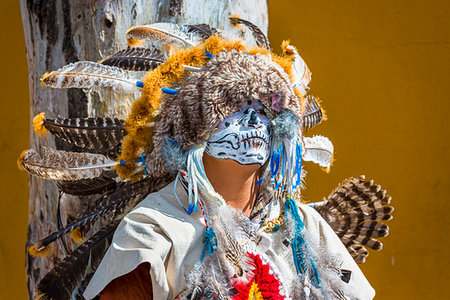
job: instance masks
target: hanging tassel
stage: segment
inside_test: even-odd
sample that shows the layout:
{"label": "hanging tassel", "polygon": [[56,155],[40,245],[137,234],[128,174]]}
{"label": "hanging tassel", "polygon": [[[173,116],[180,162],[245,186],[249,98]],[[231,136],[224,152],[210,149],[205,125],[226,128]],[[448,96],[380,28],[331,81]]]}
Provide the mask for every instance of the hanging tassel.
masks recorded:
{"label": "hanging tassel", "polygon": [[205,231],[205,237],[203,241],[204,245],[202,252],[201,259],[202,262],[205,257],[206,255],[210,256],[215,250],[217,247],[217,238],[215,233],[213,229],[211,228],[210,228]]}
{"label": "hanging tassel", "polygon": [[271,170],[271,183],[274,184],[274,190],[278,190],[280,187],[289,194],[295,191],[301,184],[302,154],[302,147],[300,139],[297,136],[292,139],[284,139],[280,144],[273,147],[270,164]]}
{"label": "hanging tassel", "polygon": [[315,287],[319,287],[321,281],[314,263],[310,257],[308,260],[308,252],[306,242],[303,237],[301,233],[304,228],[304,224],[298,212],[298,208],[293,199],[287,194],[285,204],[285,211],[287,224],[289,221],[293,222],[294,228],[294,236],[291,242],[293,253],[294,262],[296,267],[297,273],[305,275],[309,268],[309,275]]}

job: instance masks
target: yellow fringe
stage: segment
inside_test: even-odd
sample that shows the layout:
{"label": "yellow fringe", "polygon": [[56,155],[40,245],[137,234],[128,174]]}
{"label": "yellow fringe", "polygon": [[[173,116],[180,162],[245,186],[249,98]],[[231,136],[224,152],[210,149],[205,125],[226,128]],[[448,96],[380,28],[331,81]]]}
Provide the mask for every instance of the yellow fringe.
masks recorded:
{"label": "yellow fringe", "polygon": [[51,71],[53,72],[48,73],[50,72],[46,72],[42,77],[40,80],[40,85],[43,87],[47,86],[44,82],[45,79],[52,75],[55,71]]}
{"label": "yellow fringe", "polygon": [[[136,40],[131,38],[127,38],[127,43],[128,47],[132,48],[137,47],[144,47],[145,45],[145,41],[143,40]],[[131,27],[127,32],[132,29],[134,27]]]}
{"label": "yellow fringe", "polygon": [[28,248],[28,253],[34,257],[45,257],[49,255],[53,250],[51,246],[52,245],[49,245],[40,250],[36,250],[42,247],[40,244],[41,243],[36,243]]}
{"label": "yellow fringe", "polygon": [[80,244],[84,242],[84,239],[81,232],[80,227],[79,227],[75,229],[70,233],[70,236],[74,243]]}
{"label": "yellow fringe", "polygon": [[257,283],[253,282],[251,287],[249,291],[249,300],[264,300],[264,299],[260,290]]}
{"label": "yellow fringe", "polygon": [[[230,20],[231,25],[234,27],[235,27],[240,30],[242,29],[239,23],[233,22]],[[230,18],[237,18],[241,19],[239,15],[235,14],[233,14],[228,17]]]}
{"label": "yellow fringe", "polygon": [[25,151],[24,149],[17,160],[17,165],[19,169],[19,170],[24,171],[25,171],[22,165],[22,163],[25,153],[30,149],[25,149]]}
{"label": "yellow fringe", "polygon": [[45,112],[41,112],[40,114],[36,115],[33,119],[33,127],[36,134],[40,137],[42,137],[46,135],[47,133],[47,129],[46,129],[44,124],[45,120]]}
{"label": "yellow fringe", "polygon": [[[224,50],[228,51],[233,50],[246,52],[250,55],[260,54],[270,56],[274,62],[279,64],[289,75],[292,81],[292,73],[291,71],[292,59],[288,57],[282,57],[278,56],[264,48],[257,48],[247,49],[240,40],[233,41],[225,40],[217,35],[213,35],[197,47],[177,50],[168,58],[166,62],[155,69],[147,73],[144,79],[144,84],[141,97],[134,102],[131,108],[131,112],[126,120],[125,127],[128,133],[124,139],[122,144],[121,155],[117,161],[123,160],[127,162],[125,165],[119,165],[115,168],[118,174],[122,179],[127,179],[133,174],[136,167],[135,160],[139,155],[151,145],[152,129],[144,125],[154,121],[159,108],[162,95],[161,87],[169,87],[184,77],[185,71],[183,65],[198,67],[207,63],[208,59],[204,51],[207,51],[215,55]],[[303,98],[302,94],[296,93],[302,101]]]}

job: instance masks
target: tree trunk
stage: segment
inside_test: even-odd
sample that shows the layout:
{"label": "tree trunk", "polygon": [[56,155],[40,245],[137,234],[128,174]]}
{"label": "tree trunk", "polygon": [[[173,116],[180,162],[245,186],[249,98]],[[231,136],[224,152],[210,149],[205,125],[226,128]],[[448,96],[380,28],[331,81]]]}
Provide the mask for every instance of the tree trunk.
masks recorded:
{"label": "tree trunk", "polygon": [[[263,31],[267,32],[268,21],[267,14],[267,2],[258,0],[230,0],[226,1],[190,0],[99,0],[95,1],[83,0],[72,1],[66,0],[20,0],[26,42],[29,77],[30,111],[32,117],[41,112],[45,112],[47,117],[52,118],[59,116],[71,117],[113,116],[125,118],[129,110],[130,103],[138,96],[120,96],[107,89],[88,91],[77,89],[60,90],[40,87],[39,79],[45,72],[55,70],[69,63],[84,60],[97,61],[127,47],[125,33],[130,26],[166,21],[184,24],[194,24],[205,23],[223,31],[225,36],[232,30],[227,17],[233,13],[258,25]],[[60,201],[58,189],[53,182],[30,177],[29,219],[27,247],[57,229],[57,209]],[[26,269],[27,267],[29,297],[33,298],[34,285],[66,254],[60,244],[53,247],[53,251],[45,258],[35,258],[27,254]],[[30,126],[30,147],[39,151],[41,145],[73,151],[69,145],[50,136],[46,138],[37,138]],[[62,208],[68,216],[76,217],[69,211],[75,209],[70,205],[76,202],[72,197],[64,197]],[[74,246],[68,241],[69,252]]]}

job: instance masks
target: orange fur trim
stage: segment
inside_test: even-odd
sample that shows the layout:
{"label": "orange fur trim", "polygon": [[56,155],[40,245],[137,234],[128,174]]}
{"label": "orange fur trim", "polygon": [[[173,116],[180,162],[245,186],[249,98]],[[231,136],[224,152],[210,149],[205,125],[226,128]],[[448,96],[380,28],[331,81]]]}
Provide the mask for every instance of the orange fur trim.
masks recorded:
{"label": "orange fur trim", "polygon": [[40,137],[42,137],[46,135],[47,133],[47,129],[46,129],[44,124],[45,120],[45,112],[41,112],[40,114],[36,115],[33,119],[33,127],[36,134]]}
{"label": "orange fur trim", "polygon": [[79,227],[75,229],[70,233],[70,236],[74,243],[80,244],[84,242],[84,239],[82,235],[80,227]]}

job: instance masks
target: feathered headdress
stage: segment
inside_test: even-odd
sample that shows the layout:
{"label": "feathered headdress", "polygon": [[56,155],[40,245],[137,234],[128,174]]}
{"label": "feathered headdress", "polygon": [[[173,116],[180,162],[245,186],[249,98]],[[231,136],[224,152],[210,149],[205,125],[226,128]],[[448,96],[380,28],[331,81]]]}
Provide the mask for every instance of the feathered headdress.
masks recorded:
{"label": "feathered headdress", "polygon": [[[25,151],[19,159],[19,165],[32,175],[55,180],[63,192],[76,195],[103,193],[94,209],[71,224],[38,242],[29,249],[31,253],[38,254],[63,235],[91,223],[98,218],[110,214],[111,223],[78,248],[39,283],[37,290],[46,298],[68,298],[90,272],[95,270],[117,225],[117,219],[148,194],[161,188],[175,178],[178,170],[201,174],[201,169],[196,169],[196,147],[204,143],[220,121],[239,110],[245,101],[256,100],[262,103],[266,114],[272,121],[272,133],[274,137],[270,161],[262,187],[277,190],[279,195],[287,196],[285,209],[290,221],[298,224],[298,214],[291,198],[301,183],[302,160],[311,161],[325,168],[330,168],[333,155],[333,144],[324,136],[304,137],[303,132],[321,123],[325,113],[314,96],[305,96],[312,74],[295,47],[283,41],[281,57],[271,52],[268,39],[257,26],[243,19],[233,17],[229,19],[234,24],[242,24],[252,31],[258,47],[249,47],[241,40],[232,41],[222,38],[216,29],[204,24],[182,25],[163,23],[132,27],[127,33],[129,47],[100,62],[78,62],[43,75],[41,85],[54,88],[72,88],[111,87],[122,94],[142,90],[141,96],[134,101],[127,119],[101,118],[47,119],[42,112],[32,121],[37,135],[42,136],[48,132],[88,152],[74,153],[42,148],[39,153],[34,150]],[[368,253],[361,250],[360,244],[377,249],[381,246],[371,238],[387,235],[387,227],[377,221],[389,219],[391,208],[385,194],[362,179],[347,182],[341,187],[346,193],[338,191],[317,209],[347,243],[349,250],[360,263]],[[370,222],[364,224],[365,216],[347,225],[336,222],[337,214],[346,215],[353,205],[351,201],[371,212]],[[154,48],[141,48],[145,39],[161,42],[164,51]],[[137,80],[131,79],[127,71],[146,71],[145,79]],[[76,272],[73,281],[65,282],[59,279],[64,272]],[[369,239],[360,238],[353,231],[364,232]],[[297,270],[302,271],[300,261]],[[354,193],[360,197],[355,200]]]}

